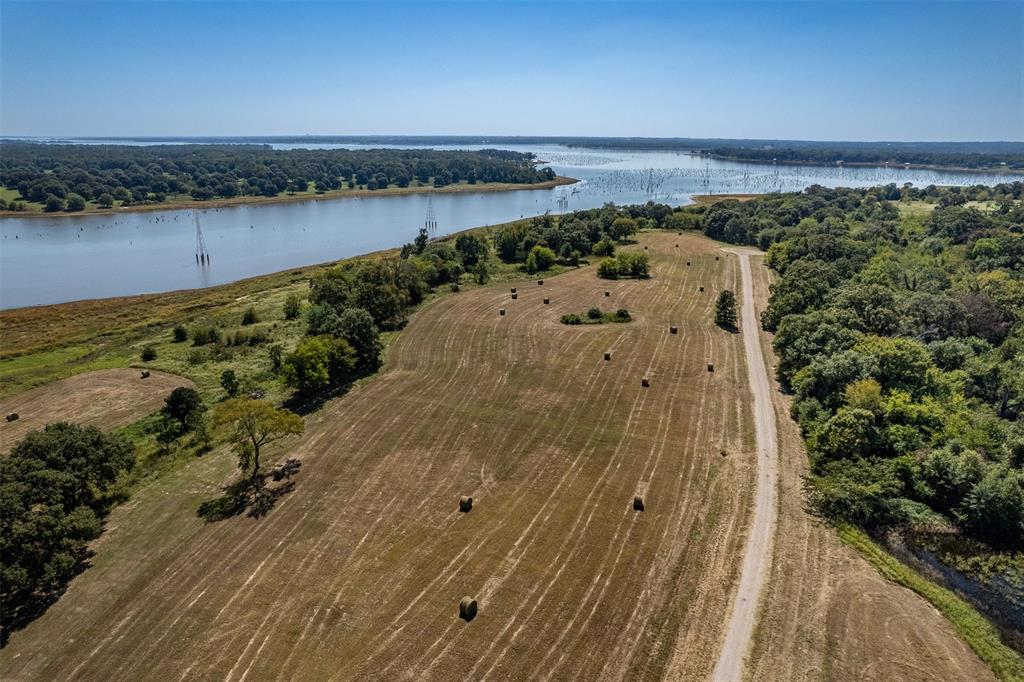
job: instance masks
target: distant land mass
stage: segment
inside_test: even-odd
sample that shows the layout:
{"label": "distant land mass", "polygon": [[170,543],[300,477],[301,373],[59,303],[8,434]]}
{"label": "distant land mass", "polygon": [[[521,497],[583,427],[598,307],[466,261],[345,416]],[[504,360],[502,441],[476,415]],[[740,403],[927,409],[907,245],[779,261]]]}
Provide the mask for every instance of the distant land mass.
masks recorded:
{"label": "distant land mass", "polygon": [[314,144],[346,144],[395,146],[470,145],[558,145],[607,149],[684,151],[704,154],[714,158],[782,163],[880,165],[888,163],[905,164],[921,167],[971,169],[1024,169],[1024,141],[979,141],[957,142],[927,141],[830,141],[667,137],[520,136],[450,135],[279,135],[275,136],[185,136],[55,137],[17,138],[56,143],[72,141],[88,142],[153,143]]}

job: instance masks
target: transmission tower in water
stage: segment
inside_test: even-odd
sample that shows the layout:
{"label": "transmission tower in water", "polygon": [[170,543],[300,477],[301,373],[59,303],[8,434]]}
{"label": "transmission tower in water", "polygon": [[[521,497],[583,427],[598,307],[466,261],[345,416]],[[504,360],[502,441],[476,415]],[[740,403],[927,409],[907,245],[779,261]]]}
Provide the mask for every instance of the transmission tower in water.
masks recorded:
{"label": "transmission tower in water", "polygon": [[432,198],[428,198],[427,212],[424,226],[429,236],[432,238],[436,236],[437,228],[437,223],[432,202]]}
{"label": "transmission tower in water", "polygon": [[195,256],[197,264],[202,266],[210,264],[210,259],[201,228],[199,215],[199,211],[193,211],[194,219],[196,230],[196,249]]}

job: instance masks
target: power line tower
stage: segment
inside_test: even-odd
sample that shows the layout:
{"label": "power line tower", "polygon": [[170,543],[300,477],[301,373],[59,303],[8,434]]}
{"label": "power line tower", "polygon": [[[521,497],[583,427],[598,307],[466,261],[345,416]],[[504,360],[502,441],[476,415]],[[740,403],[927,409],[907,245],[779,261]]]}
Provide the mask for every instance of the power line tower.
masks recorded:
{"label": "power line tower", "polygon": [[199,211],[193,211],[195,225],[196,227],[196,251],[195,256],[197,264],[202,266],[210,264],[210,259],[200,224]]}
{"label": "power line tower", "polygon": [[437,228],[437,223],[432,202],[432,198],[428,198],[427,212],[424,226],[427,231],[428,235],[432,238],[436,236]]}

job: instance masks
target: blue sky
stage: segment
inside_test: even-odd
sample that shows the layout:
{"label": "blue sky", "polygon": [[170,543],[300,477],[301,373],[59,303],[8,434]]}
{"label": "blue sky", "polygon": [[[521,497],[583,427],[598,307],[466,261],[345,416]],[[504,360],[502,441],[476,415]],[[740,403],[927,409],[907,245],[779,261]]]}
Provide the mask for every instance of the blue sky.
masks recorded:
{"label": "blue sky", "polygon": [[2,0],[0,9],[0,133],[7,135],[499,134],[685,136],[868,140],[1024,140],[1024,2],[769,3],[549,3],[222,2],[25,2]]}

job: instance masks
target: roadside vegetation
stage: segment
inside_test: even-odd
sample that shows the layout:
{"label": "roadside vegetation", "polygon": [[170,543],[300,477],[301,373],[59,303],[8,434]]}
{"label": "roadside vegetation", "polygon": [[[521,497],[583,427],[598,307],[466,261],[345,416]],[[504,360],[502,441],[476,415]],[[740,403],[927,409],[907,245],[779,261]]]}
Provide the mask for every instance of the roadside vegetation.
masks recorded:
{"label": "roadside vegetation", "polygon": [[905,547],[924,564],[932,557],[986,590],[972,590],[981,605],[1005,624],[1013,623],[1011,597],[1024,583],[1024,285],[1024,182],[989,187],[835,189],[812,187],[802,193],[770,195],[749,202],[725,201],[695,209],[708,236],[738,244],[755,244],[766,250],[765,262],[779,274],[760,322],[774,337],[779,383],[794,395],[793,416],[799,424],[812,457],[812,474],[806,484],[811,504],[828,520],[862,529],[888,547]]}
{"label": "roadside vegetation", "polygon": [[53,213],[144,206],[176,206],[186,203],[219,200],[341,195],[360,191],[403,190],[416,187],[447,188],[550,182],[556,178],[551,168],[537,168],[531,154],[501,150],[459,151],[380,149],[274,150],[265,145],[64,145],[6,141],[0,143],[0,210]]}

